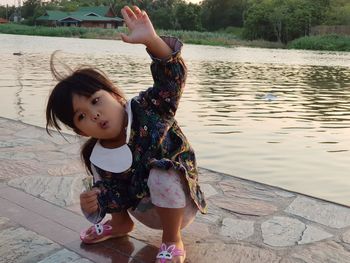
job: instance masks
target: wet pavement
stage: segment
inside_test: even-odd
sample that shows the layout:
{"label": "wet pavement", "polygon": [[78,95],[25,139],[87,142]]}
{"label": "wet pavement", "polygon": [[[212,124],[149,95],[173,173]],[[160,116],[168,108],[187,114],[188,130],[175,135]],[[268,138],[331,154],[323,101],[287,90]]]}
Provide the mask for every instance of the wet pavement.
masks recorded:
{"label": "wet pavement", "polygon": [[[82,142],[77,136],[65,135],[66,140],[55,131],[52,138],[41,128],[0,117],[0,263],[19,262],[74,262],[78,263],[89,262],[153,262],[161,239],[161,231],[148,228],[137,222],[135,230],[127,237],[110,240],[94,245],[85,245],[80,242],[79,232],[90,225],[80,212],[79,195],[83,188],[81,179],[85,176],[85,171],[79,160],[79,148]],[[209,210],[207,215],[198,214],[195,221],[182,232],[187,252],[187,262],[204,263],[220,262],[271,263],[350,262],[350,208],[297,193],[200,168],[200,182],[208,200]]]}

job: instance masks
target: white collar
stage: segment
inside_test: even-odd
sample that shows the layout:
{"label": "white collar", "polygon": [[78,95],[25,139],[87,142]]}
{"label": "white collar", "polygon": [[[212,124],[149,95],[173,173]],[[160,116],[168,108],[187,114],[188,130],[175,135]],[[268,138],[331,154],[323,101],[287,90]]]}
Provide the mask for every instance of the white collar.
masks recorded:
{"label": "white collar", "polygon": [[132,154],[130,149],[127,144],[130,138],[132,118],[131,101],[129,101],[126,106],[126,111],[128,115],[128,124],[126,130],[126,144],[120,147],[116,148],[109,149],[102,146],[98,140],[94,147],[90,156],[90,160],[92,164],[106,171],[116,173],[120,173],[125,171],[131,167],[132,163]]}
{"label": "white collar", "polygon": [[129,143],[131,130],[131,126],[133,117],[133,115],[131,107],[131,101],[132,100],[128,101],[126,107],[126,111],[128,115],[128,123],[126,133],[126,143]]}

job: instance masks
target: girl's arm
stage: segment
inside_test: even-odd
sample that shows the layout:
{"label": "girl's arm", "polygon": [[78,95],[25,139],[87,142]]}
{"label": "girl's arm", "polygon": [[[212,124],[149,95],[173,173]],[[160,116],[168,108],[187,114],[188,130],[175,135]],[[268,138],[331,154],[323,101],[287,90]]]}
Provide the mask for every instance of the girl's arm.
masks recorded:
{"label": "girl's arm", "polygon": [[147,48],[150,53],[155,57],[162,59],[171,56],[172,52],[171,48],[159,37],[155,31],[153,26],[146,12],[140,10],[137,6],[133,6],[133,11],[126,5],[121,11],[127,26],[130,31],[130,35],[121,34],[122,39],[124,42],[136,44],[144,44]]}
{"label": "girl's arm", "polygon": [[186,67],[181,55],[182,42],[173,37],[159,37],[155,31],[153,26],[147,14],[134,5],[132,10],[126,6],[121,11],[127,25],[130,31],[129,35],[122,34],[122,40],[128,43],[143,44],[147,47],[147,52],[151,55],[153,62],[151,66],[152,75],[154,80],[154,86],[145,91],[140,93],[139,99],[143,101],[142,104],[150,105],[152,108],[166,118],[171,118],[175,115],[178,105],[185,83],[187,72]]}

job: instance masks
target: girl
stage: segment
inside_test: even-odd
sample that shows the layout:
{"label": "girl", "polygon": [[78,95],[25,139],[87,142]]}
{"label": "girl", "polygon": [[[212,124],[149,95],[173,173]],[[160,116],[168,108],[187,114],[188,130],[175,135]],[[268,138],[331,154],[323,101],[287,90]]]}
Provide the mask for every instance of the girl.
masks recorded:
{"label": "girl", "polygon": [[[88,244],[99,242],[109,238],[125,236],[135,227],[129,213],[149,227],[163,229],[162,242],[155,262],[184,262],[185,252],[180,230],[192,222],[198,209],[205,214],[206,204],[198,183],[198,175],[194,153],[174,118],[185,83],[186,68],[180,54],[182,44],[179,40],[169,37],[158,37],[146,13],[135,6],[131,9],[126,6],[121,11],[130,33],[129,35],[122,34],[122,40],[127,43],[144,44],[153,61],[151,67],[154,85],[128,102],[121,93],[102,72],[91,68],[81,68],[72,72],[69,76],[62,78],[55,70],[51,61],[52,72],[59,81],[50,94],[46,110],[47,128],[53,127],[60,131],[60,122],[73,129],[77,134],[90,137],[83,147],[81,154],[88,171],[93,175],[93,188],[80,194],[81,208],[85,216],[95,225],[81,233],[81,241]],[[111,220],[98,224],[107,213],[112,214]]]}

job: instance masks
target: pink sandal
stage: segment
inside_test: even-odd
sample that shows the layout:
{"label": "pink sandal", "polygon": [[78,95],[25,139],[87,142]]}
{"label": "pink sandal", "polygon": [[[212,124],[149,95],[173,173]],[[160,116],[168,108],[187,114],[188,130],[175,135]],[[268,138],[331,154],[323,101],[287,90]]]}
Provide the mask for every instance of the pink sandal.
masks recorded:
{"label": "pink sandal", "polygon": [[113,238],[125,236],[126,234],[113,235],[112,232],[112,227],[109,223],[111,221],[107,221],[103,224],[96,224],[92,226],[86,230],[81,232],[80,234],[80,238],[84,244],[92,244],[96,243],[101,242],[108,239]]}
{"label": "pink sandal", "polygon": [[175,245],[169,245],[169,247],[165,246],[167,245],[163,243],[160,248],[159,251],[159,252],[156,257],[156,259],[160,259],[160,263],[164,263],[168,260],[170,260],[174,257],[172,256],[183,256],[185,259],[185,254],[186,254],[185,250],[182,250],[175,247]]}

